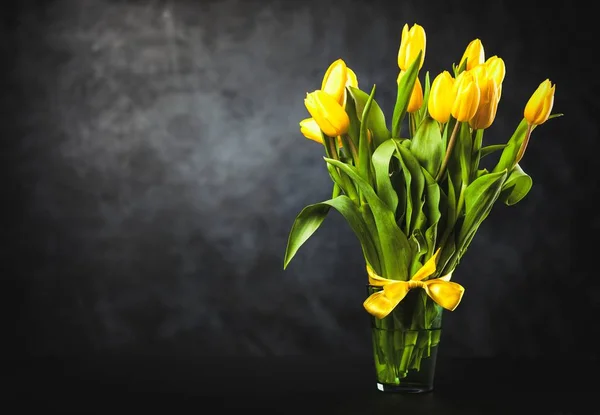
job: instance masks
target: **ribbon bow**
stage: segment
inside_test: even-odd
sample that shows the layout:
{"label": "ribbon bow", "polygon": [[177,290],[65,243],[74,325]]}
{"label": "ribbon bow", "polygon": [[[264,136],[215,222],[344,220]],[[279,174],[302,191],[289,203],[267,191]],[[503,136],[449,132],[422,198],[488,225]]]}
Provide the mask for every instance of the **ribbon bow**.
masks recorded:
{"label": "ribbon bow", "polygon": [[368,278],[371,285],[383,287],[383,290],[377,292],[370,295],[363,304],[364,308],[371,314],[376,317],[381,319],[388,315],[407,294],[410,289],[417,288],[423,288],[431,299],[444,308],[453,311],[459,304],[462,298],[464,291],[464,287],[457,283],[450,281],[451,273],[439,278],[423,281],[422,280],[433,274],[436,270],[436,264],[440,248],[436,253],[415,273],[409,281],[402,281],[387,279],[378,275],[367,265]]}

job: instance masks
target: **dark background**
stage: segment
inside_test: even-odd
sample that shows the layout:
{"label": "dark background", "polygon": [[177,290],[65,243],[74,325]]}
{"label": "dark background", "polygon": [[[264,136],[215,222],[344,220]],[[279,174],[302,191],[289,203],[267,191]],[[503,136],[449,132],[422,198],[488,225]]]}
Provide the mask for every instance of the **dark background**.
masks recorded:
{"label": "dark background", "polygon": [[3,347],[23,355],[69,355],[107,352],[188,356],[209,355],[370,354],[369,319],[363,308],[366,278],[360,247],[343,219],[334,211],[284,272],[282,266],[284,249],[293,219],[305,205],[329,198],[331,187],[319,145],[302,137],[297,123],[308,115],[302,101],[306,93],[319,87],[327,65],[341,56],[356,73],[362,90],[378,85],[377,100],[389,115],[395,98],[396,59],[403,23],[421,23],[428,35],[425,68],[435,75],[459,60],[468,42],[479,36],[488,56],[502,56],[508,70],[496,121],[485,136],[488,142],[505,142],[521,119],[525,102],[546,77],[557,84],[554,111],[566,114],[536,129],[522,165],[533,178],[535,187],[521,203],[512,207],[498,205],[484,223],[453,277],[467,289],[460,307],[445,314],[442,355],[459,357],[488,356],[598,358],[598,349],[591,339],[600,333],[595,323],[600,294],[596,264],[600,218],[593,200],[597,196],[598,110],[597,53],[591,16],[573,2],[535,7],[533,2],[389,1],[153,1],[63,0],[7,2],[2,6],[1,65],[3,247],[2,262]]}

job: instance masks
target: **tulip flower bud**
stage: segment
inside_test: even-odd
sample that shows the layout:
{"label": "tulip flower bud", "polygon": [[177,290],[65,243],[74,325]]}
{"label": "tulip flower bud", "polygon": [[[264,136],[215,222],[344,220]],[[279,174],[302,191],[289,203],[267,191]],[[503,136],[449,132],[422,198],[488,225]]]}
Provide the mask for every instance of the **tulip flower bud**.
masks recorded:
{"label": "tulip flower bud", "polygon": [[493,78],[497,86],[500,86],[504,80],[506,71],[504,61],[500,58],[496,56],[492,56],[485,62],[485,66],[487,70],[488,77]]}
{"label": "tulip flower bud", "polygon": [[474,129],[484,129],[489,127],[493,122],[495,118],[499,101],[499,97],[498,95],[500,91],[493,77],[490,77],[484,65],[474,68],[473,71],[481,68],[480,73],[475,76],[480,93],[479,105],[478,106],[474,116],[469,121],[469,125]]}
{"label": "tulip flower bud", "polygon": [[459,68],[467,58],[466,70],[470,70],[478,65],[483,64],[485,59],[484,49],[480,39],[475,39],[468,44],[468,45],[459,64]]}
{"label": "tulip flower bud", "polygon": [[[412,113],[418,111],[421,107],[423,103],[423,93],[422,86],[418,77],[417,77],[415,81],[413,89],[407,107],[407,112]],[[399,83],[401,79],[405,72],[401,71],[400,72],[397,79],[397,83]]]}
{"label": "tulip flower bud", "polygon": [[[300,122],[300,130],[303,135],[307,138],[316,142],[323,144],[321,132],[320,128],[316,122],[313,118],[306,118]],[[338,145],[341,149],[343,147],[343,143],[340,136],[338,138]]]}
{"label": "tulip flower bud", "polygon": [[313,118],[307,118],[299,122],[301,132],[306,138],[317,142],[322,143],[322,138],[321,131],[319,126]]}
{"label": "tulip flower bud", "polygon": [[328,136],[333,137],[347,133],[350,121],[346,112],[339,102],[330,95],[322,90],[318,90],[308,93],[304,101],[307,109],[318,125],[321,130]]}
{"label": "tulip flower bud", "polygon": [[452,107],[451,113],[453,117],[462,122],[468,121],[474,116],[479,104],[480,94],[476,79],[470,71],[463,71],[457,77],[454,84],[454,91],[456,97]]}
{"label": "tulip flower bud", "polygon": [[448,71],[444,71],[435,77],[431,85],[428,101],[428,110],[432,118],[441,123],[446,123],[450,119],[451,111],[455,98],[454,82],[455,81]]}
{"label": "tulip flower bud", "polygon": [[524,110],[524,117],[530,125],[540,125],[547,121],[551,112],[553,106],[554,100],[555,85],[552,85],[549,79],[547,79],[541,83],[530,98]]}
{"label": "tulip flower bud", "polygon": [[330,64],[323,78],[321,89],[322,90],[332,96],[338,103],[342,104],[344,99],[345,87],[347,80],[347,67],[345,63],[342,59],[338,59]]}
{"label": "tulip flower bud", "polygon": [[406,71],[411,64],[415,61],[419,52],[422,51],[421,60],[419,65],[419,69],[422,68],[425,56],[426,46],[426,37],[424,29],[420,25],[415,24],[409,29],[407,24],[405,24],[402,31],[401,42],[398,55],[398,66],[402,71]]}
{"label": "tulip flower bud", "polygon": [[322,90],[330,95],[340,103],[342,102],[345,91],[345,86],[347,79],[347,67],[345,63],[342,59],[338,59],[331,63],[324,75],[322,82],[321,89]]}

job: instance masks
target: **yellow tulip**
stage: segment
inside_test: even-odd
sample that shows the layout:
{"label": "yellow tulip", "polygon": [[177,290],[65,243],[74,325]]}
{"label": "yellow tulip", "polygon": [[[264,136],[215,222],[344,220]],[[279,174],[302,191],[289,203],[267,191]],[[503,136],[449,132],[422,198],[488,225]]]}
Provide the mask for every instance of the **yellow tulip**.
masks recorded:
{"label": "yellow tulip", "polygon": [[475,39],[468,44],[468,45],[459,64],[459,68],[467,58],[466,70],[469,70],[479,65],[484,63],[485,59],[484,49],[480,39]]}
{"label": "yellow tulip", "polygon": [[415,24],[409,29],[408,24],[405,24],[402,31],[401,42],[398,54],[398,66],[402,71],[406,71],[411,64],[415,61],[419,52],[422,50],[421,61],[419,65],[419,70],[423,65],[426,48],[426,35],[424,29],[420,25]]}
{"label": "yellow tulip", "polygon": [[456,95],[451,111],[452,116],[461,122],[469,121],[474,116],[479,104],[480,94],[476,79],[470,71],[463,71],[457,77],[454,84],[454,92]]}
{"label": "yellow tulip", "polygon": [[[320,128],[317,123],[313,118],[306,118],[299,123],[301,132],[306,138],[322,144],[323,144],[321,132]],[[341,137],[338,136],[338,145],[340,148],[344,146],[342,142]]]}
{"label": "yellow tulip", "polygon": [[555,85],[552,85],[549,79],[547,79],[541,83],[530,98],[524,110],[524,117],[530,125],[540,125],[547,121],[551,112],[553,106],[554,100]]}
{"label": "yellow tulip", "polygon": [[332,96],[322,90],[317,90],[310,93],[308,93],[304,101],[307,109],[318,125],[321,130],[328,136],[333,137],[347,133],[350,121],[346,112],[339,102],[335,100]]}
{"label": "yellow tulip", "polygon": [[329,66],[323,78],[321,89],[322,90],[332,96],[338,103],[342,104],[344,100],[345,88],[347,81],[347,67],[345,63],[342,59],[337,59]]}
{"label": "yellow tulip", "polygon": [[480,94],[479,103],[474,116],[469,121],[469,125],[474,129],[484,129],[489,127],[494,121],[497,111],[499,100],[499,92],[500,90],[495,80],[484,65],[480,65],[471,70],[472,74],[476,81]]}
{"label": "yellow tulip", "polygon": [[454,83],[455,81],[448,71],[444,71],[435,77],[431,85],[428,101],[428,110],[432,118],[441,123],[447,123],[451,114],[451,110],[455,99],[456,93],[454,89]]}
{"label": "yellow tulip", "polygon": [[301,132],[306,138],[317,142],[322,143],[322,137],[320,128],[316,121],[312,118],[307,118],[299,122]]}
{"label": "yellow tulip", "polygon": [[[423,103],[423,91],[422,86],[418,77],[417,76],[407,107],[407,112],[412,113],[418,111],[421,107]],[[397,79],[397,83],[399,83],[401,79],[405,72],[401,71],[400,72]]]}
{"label": "yellow tulip", "polygon": [[486,66],[488,76],[494,79],[496,85],[500,86],[504,80],[506,71],[505,64],[503,60],[497,56],[491,56],[485,63],[485,68]]}

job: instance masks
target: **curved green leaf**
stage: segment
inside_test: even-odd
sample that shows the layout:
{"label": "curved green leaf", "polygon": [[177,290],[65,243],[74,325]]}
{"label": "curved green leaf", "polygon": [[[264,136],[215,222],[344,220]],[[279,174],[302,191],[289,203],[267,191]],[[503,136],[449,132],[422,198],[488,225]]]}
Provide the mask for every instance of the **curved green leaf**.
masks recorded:
{"label": "curved green leaf", "polygon": [[525,137],[527,130],[527,122],[525,118],[523,118],[512,135],[503,151],[497,164],[491,172],[499,172],[506,169],[511,169],[515,163],[516,157]]}
{"label": "curved green leaf", "polygon": [[444,144],[442,138],[438,122],[426,115],[412,139],[411,152],[419,162],[432,176],[436,176],[441,165],[445,152]]}
{"label": "curved green leaf", "polygon": [[360,123],[359,117],[362,112],[360,113],[357,112],[356,105],[354,98],[350,95],[349,87],[346,88],[348,92],[345,106],[346,114],[347,112],[350,121],[348,135],[352,141],[353,145],[357,149],[359,145]]}
{"label": "curved green leaf", "polygon": [[499,199],[503,201],[506,205],[510,206],[515,204],[522,200],[528,193],[532,187],[533,182],[531,177],[523,171],[519,164],[516,164],[503,185]]}
{"label": "curved green leaf", "polygon": [[394,108],[392,120],[392,138],[400,138],[401,124],[406,114],[406,110],[418,75],[421,58],[423,52],[421,50],[413,62],[410,66],[409,66],[398,84],[396,102]]}
{"label": "curved green leaf", "polygon": [[489,145],[481,148],[480,153],[480,158],[482,158],[497,151],[502,150],[507,147],[507,144],[499,144],[495,145]]}
{"label": "curved green leaf", "polygon": [[[368,137],[368,123],[362,122],[360,126],[359,144],[359,148],[358,150],[359,154],[358,171],[367,183],[371,184],[371,168],[370,164],[371,152],[371,148]],[[376,89],[375,85],[374,85],[365,105],[361,117],[362,120],[368,119],[371,108],[374,101],[374,96]]]}
{"label": "curved green leaf", "polygon": [[477,229],[484,219],[487,217],[499,195],[507,175],[506,169],[502,171],[487,174],[476,179],[465,189],[465,218],[458,237],[458,250],[460,255],[465,248],[464,243]]}
{"label": "curved green leaf", "polygon": [[424,202],[422,200],[425,183],[421,167],[418,161],[412,154],[412,145],[410,150],[405,146],[400,144],[398,140],[392,139],[398,150],[398,157],[402,166],[406,185],[407,200],[405,223],[406,223],[405,232],[409,236],[414,229],[421,228],[425,221],[425,216],[422,210]]}
{"label": "curved green leaf", "polygon": [[375,245],[356,205],[346,196],[343,195],[326,201],[306,206],[297,216],[292,226],[288,239],[284,260],[284,269],[286,269],[292,259],[300,248],[321,225],[329,211],[331,207],[335,208],[338,212],[342,214],[356,235],[360,243],[366,261],[377,273],[380,270],[379,259]]}
{"label": "curved green leaf", "polygon": [[441,196],[440,187],[433,177],[422,167],[424,177],[426,182],[425,193],[425,214],[428,220],[427,225],[428,226],[425,232],[425,239],[427,243],[427,254],[424,260],[428,260],[434,253],[436,244],[438,223],[441,217],[440,208]]}
{"label": "curved green leaf", "polygon": [[391,279],[406,280],[409,278],[409,266],[412,257],[411,250],[407,237],[396,224],[394,214],[380,198],[376,194],[372,187],[359,175],[355,168],[337,160],[325,158],[327,162],[332,164],[348,175],[354,182],[364,196],[372,211],[380,241],[382,257],[380,263],[383,275],[381,275]]}
{"label": "curved green leaf", "polygon": [[[381,108],[375,100],[373,100],[371,109],[369,112],[366,125],[372,131],[375,148],[391,136],[390,132],[386,125],[385,115]],[[347,90],[349,91],[352,98],[353,99],[357,117],[362,122],[363,118],[362,118],[364,109],[369,99],[369,94],[355,87],[347,86]]]}
{"label": "curved green leaf", "polygon": [[427,104],[429,97],[431,84],[430,79],[429,71],[425,71],[425,77],[423,89],[423,104],[419,110],[415,114],[417,117],[417,129],[420,124],[425,118],[428,114],[428,108]]}
{"label": "curved green leaf", "polygon": [[390,161],[392,157],[397,150],[393,140],[387,140],[375,150],[372,156],[372,164],[374,169],[377,194],[386,205],[395,213],[398,205],[398,196],[392,185],[390,178]]}

